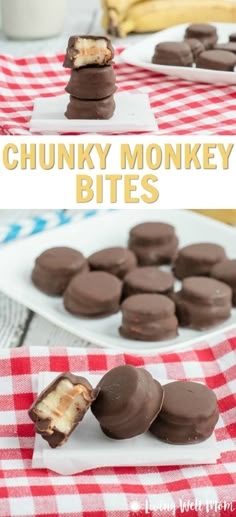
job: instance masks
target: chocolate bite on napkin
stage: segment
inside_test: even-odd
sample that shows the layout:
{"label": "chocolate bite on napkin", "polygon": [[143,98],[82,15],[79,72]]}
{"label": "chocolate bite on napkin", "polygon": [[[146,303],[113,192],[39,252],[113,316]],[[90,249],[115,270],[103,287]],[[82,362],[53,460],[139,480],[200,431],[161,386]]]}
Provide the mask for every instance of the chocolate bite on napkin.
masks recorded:
{"label": "chocolate bite on napkin", "polygon": [[94,390],[89,382],[84,378],[67,372],[60,375],[50,384],[41,393],[29,410],[29,415],[31,419],[35,424],[36,433],[40,434],[48,443],[52,449],[65,444],[70,435],[79,423],[84,417],[87,411],[98,394],[98,390]]}

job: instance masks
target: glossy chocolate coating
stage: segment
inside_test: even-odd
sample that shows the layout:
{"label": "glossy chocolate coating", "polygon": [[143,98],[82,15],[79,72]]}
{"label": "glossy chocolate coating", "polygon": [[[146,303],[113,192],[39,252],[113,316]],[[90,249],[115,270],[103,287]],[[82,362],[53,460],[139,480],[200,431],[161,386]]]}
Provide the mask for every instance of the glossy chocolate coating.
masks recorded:
{"label": "glossy chocolate coating", "polygon": [[177,258],[174,265],[174,273],[177,278],[181,280],[186,277],[199,275],[200,276],[209,275],[212,268],[215,264],[225,259],[226,257],[225,251],[223,247],[219,245],[210,243],[200,243],[187,246],[179,250]]}
{"label": "glossy chocolate coating", "polygon": [[101,271],[94,271],[81,275],[77,275],[73,278],[64,294],[64,305],[67,310],[73,314],[92,317],[112,314],[118,312],[122,290],[122,282],[114,276],[108,273]]}
{"label": "glossy chocolate coating", "polygon": [[212,49],[215,45],[217,42],[218,38],[217,31],[215,27],[209,24],[192,24],[186,29],[185,36],[186,39],[196,39],[200,40],[203,44],[206,50]]}
{"label": "glossy chocolate coating", "polygon": [[163,295],[151,294],[138,294],[133,296],[128,297],[121,305],[122,315],[122,324],[119,330],[121,335],[128,339],[144,341],[160,341],[170,339],[174,339],[178,334],[178,323],[175,314],[175,306],[172,300]]}
{"label": "glossy chocolate coating", "polygon": [[164,400],[161,411],[149,429],[153,435],[162,441],[174,444],[190,444],[202,442],[210,437],[213,432],[219,417],[219,411],[216,397],[213,391],[204,385],[193,382],[183,381],[175,381],[164,386]]}
{"label": "glossy chocolate coating", "polygon": [[222,323],[230,317],[232,305],[232,292],[229,286],[212,278],[202,277],[190,277],[183,280],[182,288],[178,293],[174,293],[173,298],[176,304],[176,311],[177,317],[181,326],[199,330],[204,330],[220,324]]}
{"label": "glossy chocolate coating", "polygon": [[192,52],[194,60],[195,61],[200,54],[205,50],[205,48],[203,44],[200,40],[192,38],[187,38],[189,39],[185,39],[185,41],[189,46]]}
{"label": "glossy chocolate coating", "polygon": [[[111,43],[110,39],[104,36],[99,36],[83,35],[81,36],[71,36],[69,39],[65,59],[63,65],[66,68],[78,68],[82,66],[93,65],[104,66],[110,64],[114,56],[114,50]],[[104,42],[104,49],[99,51],[99,47],[102,41]],[[80,59],[80,63],[78,62],[78,58]],[[82,47],[79,49],[75,47]],[[89,57],[90,54],[91,60]]]}
{"label": "glossy chocolate coating", "polygon": [[116,439],[128,439],[146,432],[161,409],[163,401],[163,390],[161,384],[152,378],[151,374],[142,368],[136,368],[132,366],[127,365],[115,367],[111,370],[102,378],[97,387],[100,393],[91,407],[92,412],[99,422],[103,432],[111,438]]}
{"label": "glossy chocolate coating", "polygon": [[[84,378],[67,372],[60,375],[40,394],[31,407],[28,412],[30,418],[35,424],[36,433],[40,434],[48,443],[51,448],[55,448],[64,444],[68,439],[70,435],[85,416],[85,414],[98,394],[98,390],[93,390],[92,385]],[[81,406],[76,401],[76,413],[73,418],[66,433],[57,428],[56,418],[55,415],[58,415],[56,400],[58,402],[58,398],[56,399],[56,390],[59,384],[64,380],[69,381],[72,386],[82,389],[83,403]],[[50,403],[47,409],[47,416],[43,417],[43,411],[40,407],[40,403],[44,402],[49,394],[51,396]],[[73,387],[71,392],[66,393],[66,402],[71,402],[76,395],[73,392]],[[53,392],[55,395],[55,405],[53,405]],[[61,404],[61,399],[60,397],[59,402]],[[63,418],[63,408],[62,410],[62,416]]]}
{"label": "glossy chocolate coating", "polygon": [[116,276],[121,279],[130,271],[134,269],[137,265],[137,261],[136,257],[132,251],[127,248],[121,247],[115,247],[111,248],[107,248],[97,252],[91,255],[88,260],[91,270],[100,271],[105,271]]}
{"label": "glossy chocolate coating", "polygon": [[89,66],[78,69],[71,70],[71,76],[68,84],[65,89],[68,93],[74,97],[84,100],[92,100],[103,99],[111,96],[115,93],[116,89],[115,80],[116,80],[115,73],[113,67],[110,65],[105,67],[93,66]]}
{"label": "glossy chocolate coating", "polygon": [[193,64],[193,55],[189,46],[189,45],[184,42],[163,42],[158,44],[155,48],[155,52],[152,59],[152,63],[156,64],[172,66],[178,66],[191,67]]}
{"label": "glossy chocolate coating", "polygon": [[232,260],[225,260],[217,264],[212,268],[211,273],[211,277],[212,277],[216,279],[225,283],[231,287],[233,294],[233,305],[236,306],[236,259]]}
{"label": "glossy chocolate coating", "polygon": [[226,71],[233,72],[236,65],[236,55],[231,52],[227,52],[224,50],[208,50],[202,53],[201,53],[196,62],[196,67],[199,68],[215,70]]}
{"label": "glossy chocolate coating", "polygon": [[128,297],[137,294],[149,293],[156,294],[161,294],[168,295],[173,291],[174,279],[173,275],[171,273],[160,270],[157,266],[148,266],[146,267],[136,268],[126,275],[124,279],[124,287],[123,289],[124,297]]}
{"label": "glossy chocolate coating", "polygon": [[144,266],[166,264],[171,263],[176,256],[178,245],[178,240],[175,234],[174,227],[166,223],[152,222],[148,222],[146,223],[142,223],[131,229],[129,237],[129,248],[136,254],[139,265]]}
{"label": "glossy chocolate coating", "polygon": [[45,251],[36,259],[34,268],[32,274],[32,280],[35,286],[40,290],[49,295],[55,296],[58,295],[62,295],[69,283],[71,279],[74,275],[88,271],[88,264],[82,253],[74,249],[66,247],[55,247]]}
{"label": "glossy chocolate coating", "polygon": [[106,120],[112,118],[116,107],[114,97],[112,94],[111,96],[103,99],[93,100],[82,100],[72,96],[70,96],[70,101],[67,107],[65,114],[66,118],[70,119],[97,120]]}

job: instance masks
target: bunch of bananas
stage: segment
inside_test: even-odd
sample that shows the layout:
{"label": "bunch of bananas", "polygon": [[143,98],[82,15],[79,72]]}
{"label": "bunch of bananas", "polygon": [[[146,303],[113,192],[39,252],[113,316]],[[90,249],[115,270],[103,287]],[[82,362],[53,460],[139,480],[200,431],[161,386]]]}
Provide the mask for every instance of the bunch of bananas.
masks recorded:
{"label": "bunch of bananas", "polygon": [[165,28],[171,26],[183,23],[221,22],[236,22],[236,0],[102,0],[104,10],[103,21],[103,26],[107,32],[114,36],[123,37],[132,32],[142,33],[143,32],[154,32]]}

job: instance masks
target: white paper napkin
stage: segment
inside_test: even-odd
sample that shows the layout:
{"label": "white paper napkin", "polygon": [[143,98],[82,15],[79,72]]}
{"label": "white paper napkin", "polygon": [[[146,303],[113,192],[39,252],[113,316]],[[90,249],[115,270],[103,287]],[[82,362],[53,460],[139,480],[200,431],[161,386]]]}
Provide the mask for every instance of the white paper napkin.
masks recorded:
{"label": "white paper napkin", "polygon": [[[215,464],[220,455],[214,434],[206,441],[199,444],[181,446],[166,444],[158,440],[148,432],[143,435],[127,440],[118,441],[110,439],[103,434],[97,421],[89,410],[83,421],[77,428],[63,447],[55,449],[51,449],[47,443],[40,435],[36,435],[34,449],[32,464],[32,468],[46,468],[63,475],[70,475],[78,473],[94,468],[109,466],[113,467],[118,466],[148,466],[179,465],[210,464]],[[39,374],[38,385],[38,394],[59,374],[49,372]],[[85,376],[91,383],[95,387],[102,376],[93,375],[85,373]],[[163,381],[164,385],[168,381]]]}
{"label": "white paper napkin", "polygon": [[54,132],[59,133],[63,132],[96,133],[112,133],[143,132],[150,132],[158,130],[157,123],[151,109],[148,94],[122,92],[115,95],[116,109],[112,118],[108,120],[68,120],[64,115],[69,99],[69,94],[47,98],[41,97],[35,100],[30,126],[31,132],[38,132],[49,133]]}

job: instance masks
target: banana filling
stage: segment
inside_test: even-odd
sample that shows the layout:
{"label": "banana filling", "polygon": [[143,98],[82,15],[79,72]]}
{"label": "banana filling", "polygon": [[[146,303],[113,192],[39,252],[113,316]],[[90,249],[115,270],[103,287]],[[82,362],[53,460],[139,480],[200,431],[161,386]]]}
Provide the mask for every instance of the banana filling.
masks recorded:
{"label": "banana filling", "polygon": [[108,48],[107,44],[107,40],[101,38],[96,40],[91,38],[79,38],[75,41],[73,55],[74,66],[77,67],[83,66],[91,64],[97,64],[101,65],[104,64],[104,61],[107,62],[111,59],[112,55],[111,49]]}
{"label": "banana filling", "polygon": [[78,418],[78,413],[85,412],[88,406],[88,402],[90,401],[90,397],[88,389],[82,385],[74,385],[67,379],[63,379],[58,384],[54,390],[38,403],[35,409],[35,412],[40,420],[49,420],[49,424],[45,431],[48,435],[52,435],[55,429],[66,435],[70,432],[72,427]]}

